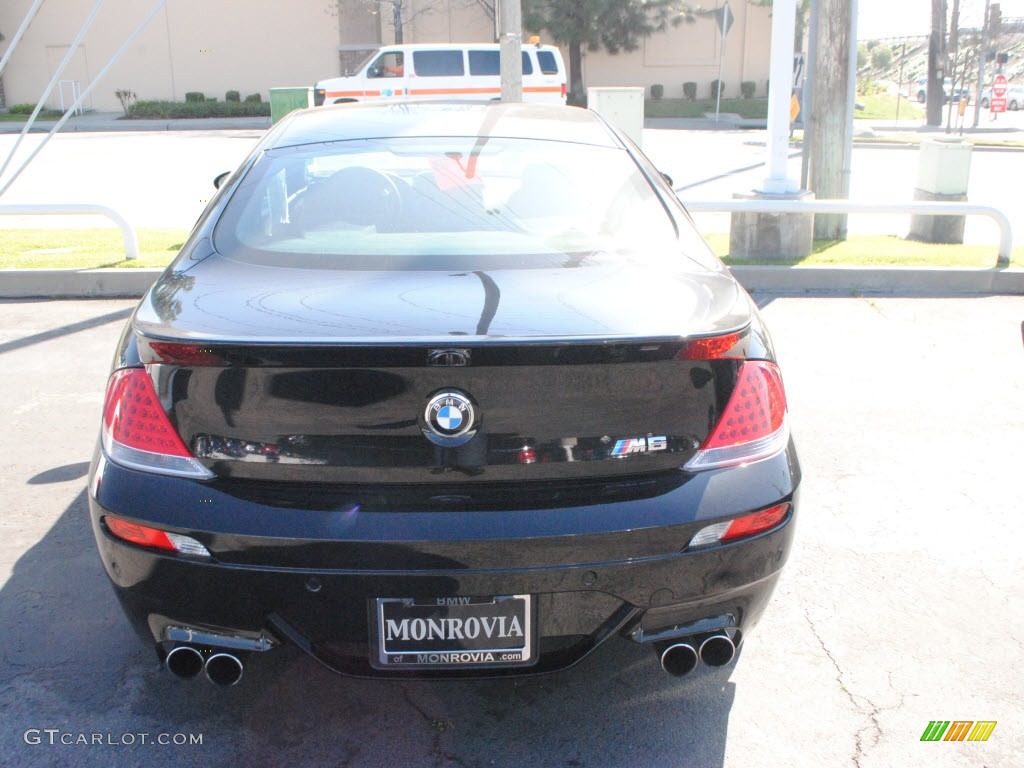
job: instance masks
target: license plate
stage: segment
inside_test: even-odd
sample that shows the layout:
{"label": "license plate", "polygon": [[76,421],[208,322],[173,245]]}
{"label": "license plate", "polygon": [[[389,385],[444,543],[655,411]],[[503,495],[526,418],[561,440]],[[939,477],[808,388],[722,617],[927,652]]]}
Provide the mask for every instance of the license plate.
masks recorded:
{"label": "license plate", "polygon": [[533,629],[532,600],[530,594],[493,597],[448,597],[429,599],[405,599],[379,598],[376,602],[376,657],[374,665],[380,668],[448,668],[526,666],[536,662]]}

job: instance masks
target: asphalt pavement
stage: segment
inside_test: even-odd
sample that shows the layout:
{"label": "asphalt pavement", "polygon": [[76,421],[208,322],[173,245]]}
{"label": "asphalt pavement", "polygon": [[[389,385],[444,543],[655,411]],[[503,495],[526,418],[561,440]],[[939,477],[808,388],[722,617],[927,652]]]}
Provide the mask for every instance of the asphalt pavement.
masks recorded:
{"label": "asphalt pavement", "polygon": [[[0,661],[0,764],[19,768],[115,766],[407,766],[620,768],[624,765],[758,768],[937,766],[1019,767],[1024,749],[1024,705],[1019,698],[1024,657],[1020,493],[1021,436],[1024,432],[1024,348],[1021,343],[1022,304],[1017,296],[956,299],[786,296],[756,294],[778,348],[804,477],[794,551],[764,618],[748,635],[738,664],[677,679],[662,673],[651,650],[615,638],[573,669],[539,678],[472,682],[380,682],[337,677],[289,646],[252,661],[238,687],[220,690],[201,680],[182,682],[165,671],[129,628],[106,581],[87,519],[85,475],[98,430],[103,392],[112,350],[133,301],[0,301],[0,430],[6,445],[0,476]],[[921,742],[929,723],[937,720],[997,723],[986,742]]]}

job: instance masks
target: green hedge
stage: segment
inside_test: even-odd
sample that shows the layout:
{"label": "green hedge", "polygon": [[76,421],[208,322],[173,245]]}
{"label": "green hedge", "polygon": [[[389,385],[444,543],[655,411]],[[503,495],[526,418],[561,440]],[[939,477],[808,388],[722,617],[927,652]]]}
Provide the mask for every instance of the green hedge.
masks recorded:
{"label": "green hedge", "polygon": [[171,119],[233,117],[262,117],[271,115],[269,102],[240,102],[228,101],[222,102],[214,101],[192,102],[150,101],[137,101],[134,106],[131,113],[123,119]]}

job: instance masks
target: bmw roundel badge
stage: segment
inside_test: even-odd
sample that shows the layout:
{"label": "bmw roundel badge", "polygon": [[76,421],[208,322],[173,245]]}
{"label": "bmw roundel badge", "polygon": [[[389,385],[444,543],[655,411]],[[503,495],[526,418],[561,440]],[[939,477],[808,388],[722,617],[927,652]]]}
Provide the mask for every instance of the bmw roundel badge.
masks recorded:
{"label": "bmw roundel badge", "polygon": [[434,443],[446,447],[454,447],[468,442],[475,435],[476,421],[476,412],[469,396],[457,390],[444,390],[435,394],[429,399],[424,414],[424,419],[426,427],[423,431],[425,436]]}

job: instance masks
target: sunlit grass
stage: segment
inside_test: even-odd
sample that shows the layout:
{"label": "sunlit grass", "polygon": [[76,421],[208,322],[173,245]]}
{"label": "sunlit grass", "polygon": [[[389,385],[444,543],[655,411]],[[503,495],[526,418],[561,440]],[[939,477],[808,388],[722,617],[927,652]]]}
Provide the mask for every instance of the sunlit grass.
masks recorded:
{"label": "sunlit grass", "polygon": [[[785,261],[741,260],[729,258],[729,234],[712,234],[705,237],[713,249],[727,264],[757,264],[815,266],[888,266],[988,268],[996,265],[997,251],[995,245],[950,245],[922,243],[893,236],[855,236],[843,241],[815,241],[813,253],[805,258]],[[1012,251],[1011,267],[1024,268],[1024,248],[1018,247]]]}
{"label": "sunlit grass", "polygon": [[188,236],[188,231],[175,229],[138,229],[139,259],[126,262],[124,244],[120,230],[108,228],[44,229],[28,229],[6,228],[0,230],[0,268],[28,269],[33,268],[64,268],[85,269],[107,267],[141,268],[164,267],[172,260]]}

